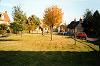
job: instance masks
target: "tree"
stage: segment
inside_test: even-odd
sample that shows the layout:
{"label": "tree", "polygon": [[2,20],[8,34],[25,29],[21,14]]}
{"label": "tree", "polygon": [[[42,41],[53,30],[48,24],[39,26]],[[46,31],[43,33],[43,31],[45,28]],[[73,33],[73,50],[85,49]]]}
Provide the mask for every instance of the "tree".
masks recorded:
{"label": "tree", "polygon": [[27,29],[29,32],[30,34],[30,31],[35,29],[39,26],[40,22],[39,18],[34,15],[30,16],[32,17],[29,17],[26,23],[27,25]]}
{"label": "tree", "polygon": [[[15,25],[15,26],[12,26],[13,29],[15,29],[16,26],[16,30],[18,34],[20,30],[22,35],[22,31],[25,29],[25,22],[26,22],[27,18],[26,16],[25,13],[23,13],[23,11],[22,11],[20,6],[15,6],[13,7],[13,12],[12,12],[12,15],[15,23],[13,25]],[[16,25],[15,24],[16,24]]]}
{"label": "tree", "polygon": [[84,17],[83,20],[83,22],[84,32],[89,35],[94,33],[94,27],[93,16],[92,12],[88,9],[87,9],[83,17]]}
{"label": "tree", "polygon": [[7,32],[8,26],[4,24],[0,24],[0,33],[2,36],[6,34]]}
{"label": "tree", "polygon": [[100,15],[97,9],[93,14],[89,9],[87,9],[85,15],[84,13],[84,18],[83,22],[84,32],[85,32],[89,35],[88,36],[92,37],[96,37],[100,38],[99,33],[100,35],[100,29],[98,29],[100,26]]}
{"label": "tree", "polygon": [[100,28],[99,30],[100,26],[100,12],[99,14],[98,10],[96,10],[93,15],[93,22],[95,22],[94,25],[94,29],[96,33],[96,37],[100,38]]}
{"label": "tree", "polygon": [[53,28],[54,26],[58,26],[62,21],[63,13],[62,14],[62,9],[61,9],[56,6],[53,6],[48,8],[44,11],[45,12],[44,15],[43,19],[44,17],[43,22],[50,27],[51,39],[52,41],[52,36]]}
{"label": "tree", "polygon": [[18,24],[19,23],[14,22],[9,24],[11,25],[10,26],[11,32],[17,34],[20,28]]}

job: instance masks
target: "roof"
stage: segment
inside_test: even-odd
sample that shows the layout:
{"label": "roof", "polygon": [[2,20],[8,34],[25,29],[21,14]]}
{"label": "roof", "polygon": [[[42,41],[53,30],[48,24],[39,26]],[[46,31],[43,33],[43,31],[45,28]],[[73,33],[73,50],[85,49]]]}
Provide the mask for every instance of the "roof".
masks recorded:
{"label": "roof", "polygon": [[76,21],[72,21],[67,27],[67,28],[74,29],[79,23],[79,21],[75,22]]}

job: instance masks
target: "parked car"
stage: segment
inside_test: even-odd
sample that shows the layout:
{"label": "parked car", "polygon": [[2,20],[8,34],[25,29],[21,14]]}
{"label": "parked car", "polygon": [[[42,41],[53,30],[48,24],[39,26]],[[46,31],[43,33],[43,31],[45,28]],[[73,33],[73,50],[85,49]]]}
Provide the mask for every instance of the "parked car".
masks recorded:
{"label": "parked car", "polygon": [[100,41],[96,36],[95,34],[92,34],[88,35],[86,40],[89,42],[99,42]]}
{"label": "parked car", "polygon": [[74,36],[74,33],[72,32],[64,32],[63,34],[67,36]]}
{"label": "parked car", "polygon": [[64,35],[64,32],[59,32],[58,35]]}
{"label": "parked car", "polygon": [[82,39],[86,39],[87,37],[86,33],[82,32],[78,32],[80,33],[76,33],[76,38]]}
{"label": "parked car", "polygon": [[95,42],[99,40],[98,38],[88,38],[88,36],[86,40],[89,42]]}

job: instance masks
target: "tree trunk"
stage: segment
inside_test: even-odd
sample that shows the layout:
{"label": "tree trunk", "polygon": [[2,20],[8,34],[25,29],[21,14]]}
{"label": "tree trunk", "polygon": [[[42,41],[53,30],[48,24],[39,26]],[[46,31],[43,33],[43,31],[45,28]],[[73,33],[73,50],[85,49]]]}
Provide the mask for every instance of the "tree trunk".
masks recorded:
{"label": "tree trunk", "polygon": [[43,28],[41,28],[42,34],[43,36]]}
{"label": "tree trunk", "polygon": [[22,30],[21,32],[21,38],[22,36]]}
{"label": "tree trunk", "polygon": [[50,26],[50,30],[52,30],[50,32],[51,36],[51,40],[54,38],[52,38],[53,26]]}
{"label": "tree trunk", "polygon": [[74,28],[74,38],[75,42],[74,45],[76,45],[76,32]]}
{"label": "tree trunk", "polygon": [[42,31],[42,36],[43,34],[43,29]]}
{"label": "tree trunk", "polygon": [[30,35],[30,31],[29,29],[29,33]]}

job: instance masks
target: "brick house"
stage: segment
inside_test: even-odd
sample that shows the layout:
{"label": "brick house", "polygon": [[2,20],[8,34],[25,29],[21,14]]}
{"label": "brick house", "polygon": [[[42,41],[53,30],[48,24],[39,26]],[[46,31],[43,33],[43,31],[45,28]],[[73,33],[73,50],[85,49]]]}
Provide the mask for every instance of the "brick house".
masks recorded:
{"label": "brick house", "polygon": [[9,25],[10,23],[10,19],[7,13],[7,11],[3,12],[0,12],[0,24],[4,24]]}

